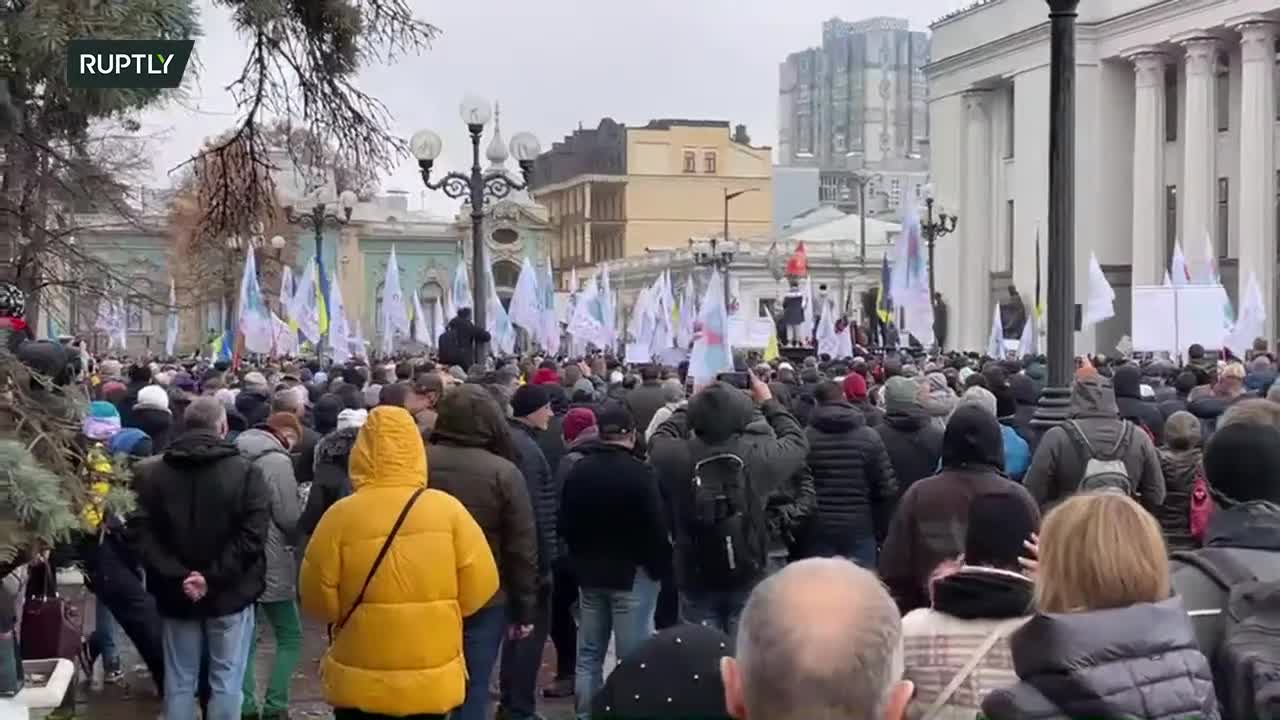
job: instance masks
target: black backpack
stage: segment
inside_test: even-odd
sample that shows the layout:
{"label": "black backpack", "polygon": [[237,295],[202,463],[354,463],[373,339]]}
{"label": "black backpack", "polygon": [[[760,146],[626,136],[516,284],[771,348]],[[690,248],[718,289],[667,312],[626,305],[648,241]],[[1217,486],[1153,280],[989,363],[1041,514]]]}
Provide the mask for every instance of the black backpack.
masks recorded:
{"label": "black backpack", "polygon": [[764,570],[765,533],[763,509],[753,496],[745,474],[745,463],[738,455],[730,453],[715,453],[694,464],[692,476],[692,503],[688,526],[694,568],[701,583],[711,590],[739,589],[755,581]]}
{"label": "black backpack", "polygon": [[457,330],[451,326],[447,326],[444,332],[438,337],[437,358],[441,364],[450,365],[460,365],[461,343]]}
{"label": "black backpack", "polygon": [[1229,594],[1222,612],[1223,632],[1220,644],[1210,658],[1214,673],[1215,688],[1223,710],[1223,720],[1280,719],[1280,582],[1262,582],[1246,565],[1234,557],[1230,548],[1211,548],[1190,552],[1176,552],[1170,558],[1195,567]]}

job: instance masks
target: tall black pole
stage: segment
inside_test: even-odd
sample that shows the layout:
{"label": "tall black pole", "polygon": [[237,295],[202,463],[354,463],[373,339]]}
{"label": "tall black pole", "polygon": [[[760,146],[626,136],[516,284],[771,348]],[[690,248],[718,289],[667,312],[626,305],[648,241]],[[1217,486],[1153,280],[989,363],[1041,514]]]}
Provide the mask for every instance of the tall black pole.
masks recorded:
{"label": "tall black pole", "polygon": [[866,262],[866,182],[859,178],[858,182],[859,192],[859,201],[858,205],[859,215],[860,237],[859,250],[860,266],[865,266]]}
{"label": "tall black pole", "polygon": [[[473,150],[473,163],[471,168],[469,185],[471,208],[473,267],[473,315],[476,326],[482,329],[487,328],[487,297],[483,230],[484,212],[484,179],[480,161],[480,144],[483,125],[468,124]],[[477,343],[476,356],[479,361],[487,356],[485,343]]]}
{"label": "tall black pole", "polygon": [[[317,273],[319,273],[323,267],[322,259],[324,204],[319,204],[313,210],[312,215]],[[317,354],[317,361],[323,368],[324,351],[327,332],[322,326],[316,348]],[[320,284],[320,276],[316,275],[316,283]],[[329,283],[336,281],[336,277],[330,277]]]}
{"label": "tall black pole", "polygon": [[928,275],[930,303],[933,303],[933,299],[936,295],[935,280],[935,264],[934,260],[936,233],[933,216],[934,199],[930,197],[926,199],[926,220],[925,229],[928,260]]}
{"label": "tall black pole", "polygon": [[[721,261],[721,256],[717,253],[714,238],[713,240],[712,253],[717,263],[722,268],[723,299],[726,313],[730,313],[729,264]],[[727,249],[729,237],[729,208],[730,200],[741,193],[730,194],[727,187],[724,191],[724,213],[723,236]]]}

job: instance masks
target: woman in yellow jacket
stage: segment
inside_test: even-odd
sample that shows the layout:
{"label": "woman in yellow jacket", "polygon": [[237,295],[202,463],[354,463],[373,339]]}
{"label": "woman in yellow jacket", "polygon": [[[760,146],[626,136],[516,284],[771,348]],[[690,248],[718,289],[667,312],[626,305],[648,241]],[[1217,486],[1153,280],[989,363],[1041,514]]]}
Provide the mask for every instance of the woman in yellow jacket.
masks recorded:
{"label": "woman in yellow jacket", "polygon": [[[300,584],[304,611],[334,627],[333,644],[321,667],[325,697],[339,719],[442,716],[464,702],[466,683],[461,620],[484,606],[500,586],[496,566],[483,532],[462,505],[450,495],[429,489],[419,495],[371,578],[370,571],[400,513],[428,477],[424,445],[413,419],[404,408],[383,406],[372,411],[357,438],[349,460],[353,494],[332,505],[322,517],[310,541],[302,565]],[[352,610],[368,577],[369,581],[362,602]]]}

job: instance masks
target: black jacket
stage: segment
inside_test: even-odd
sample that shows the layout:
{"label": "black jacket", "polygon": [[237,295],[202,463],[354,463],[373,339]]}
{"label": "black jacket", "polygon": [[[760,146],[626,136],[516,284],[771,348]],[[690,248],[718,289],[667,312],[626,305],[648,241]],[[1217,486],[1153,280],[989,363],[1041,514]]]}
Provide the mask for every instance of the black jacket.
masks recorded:
{"label": "black jacket", "polygon": [[637,569],[643,569],[650,577],[660,579],[670,574],[671,552],[660,491],[652,469],[626,448],[603,443],[582,446],[583,456],[569,468],[565,479],[557,528],[568,546],[570,562],[581,587],[629,591],[633,586]]}
{"label": "black jacket", "polygon": [[1201,449],[1197,447],[1189,450],[1179,451],[1163,448],[1158,450],[1162,472],[1167,487],[1164,503],[1153,511],[1161,525],[1170,552],[1195,549],[1198,545],[1191,535],[1190,522],[1190,504],[1195,481],[1202,455]]}
{"label": "black jacket", "polygon": [[441,364],[459,366],[468,371],[477,362],[476,343],[488,343],[491,338],[487,331],[478,327],[471,320],[460,317],[455,317],[448,322],[447,331],[453,331],[456,335],[457,344],[453,351],[439,357]]}
{"label": "black jacket", "polygon": [[[135,466],[134,488],[137,494],[137,511],[131,522],[148,584],[161,616],[182,619],[210,618],[235,613],[255,602],[264,590],[266,569],[265,546],[270,518],[270,491],[261,473],[231,444],[207,431],[193,430],[176,437],[164,455],[153,457]],[[208,595],[194,604],[183,593],[182,584],[191,572],[200,572],[208,582]]]}
{"label": "black jacket", "polygon": [[1138,604],[1121,608],[1069,614],[1036,614],[1009,638],[1014,666],[1020,682],[1013,687],[992,692],[983,700],[982,713],[989,720],[1038,720],[1042,718],[1142,718],[1146,720],[1217,720],[1219,711],[1209,664],[1197,646],[1189,619],[1179,600],[1175,598],[1156,604]]}
{"label": "black jacket", "polygon": [[270,415],[270,399],[266,391],[246,388],[241,390],[235,397],[235,409],[244,419],[247,428],[251,428],[265,423]]}
{"label": "black jacket", "polygon": [[884,537],[893,505],[898,495],[898,487],[889,453],[876,430],[867,427],[863,414],[845,401],[818,406],[811,417],[807,435],[809,445],[808,464],[812,474],[817,497],[817,513],[812,531],[821,537],[854,536],[879,540]]}
{"label": "black jacket", "polygon": [[1237,401],[1249,397],[1245,395],[1241,395],[1234,398],[1226,398],[1213,395],[1204,395],[1188,402],[1186,410],[1198,418],[1201,422],[1203,437],[1207,440],[1216,429],[1221,416]]}
{"label": "black jacket", "polygon": [[922,412],[886,412],[883,422],[875,428],[886,448],[896,477],[899,495],[905,492],[916,481],[936,474],[942,454],[943,431],[931,422],[930,418]]}
{"label": "black jacket", "polygon": [[152,453],[162,453],[169,445],[171,438],[174,420],[171,412],[156,408],[134,408],[131,414],[131,424],[123,426],[139,429],[146,433],[152,442]]}
{"label": "black jacket", "polygon": [[291,455],[294,462],[295,474],[295,479],[300,486],[314,481],[314,464],[316,446],[322,435],[304,424],[302,436],[296,446],[291,449]]}
{"label": "black jacket", "polygon": [[538,444],[539,431],[513,419],[510,423],[512,439],[521,458],[519,468],[524,478],[532,506],[538,537],[538,574],[543,577],[549,574],[557,553],[557,533],[556,526],[558,507],[558,498],[550,467]]}
{"label": "black jacket", "polygon": [[650,381],[644,381],[638,386],[627,392],[625,403],[633,418],[637,428],[643,430],[647,428],[653,417],[659,409],[665,405],[664,392],[661,381],[654,380]]}
{"label": "black jacket", "polygon": [[334,431],[320,439],[313,448],[314,463],[311,472],[313,478],[306,505],[298,521],[298,534],[304,538],[312,535],[324,513],[336,502],[352,493],[352,488],[349,476],[349,457],[359,431],[359,427],[350,427]]}

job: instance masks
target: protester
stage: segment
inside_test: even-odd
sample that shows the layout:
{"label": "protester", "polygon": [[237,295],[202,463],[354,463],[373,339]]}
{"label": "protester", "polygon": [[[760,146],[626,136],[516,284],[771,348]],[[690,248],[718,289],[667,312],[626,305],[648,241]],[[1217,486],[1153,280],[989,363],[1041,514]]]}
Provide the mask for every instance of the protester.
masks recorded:
{"label": "protester", "polygon": [[469,662],[464,658],[463,623],[481,610],[499,588],[498,571],[482,530],[458,501],[444,492],[426,488],[427,461],[418,427],[405,409],[385,407],[373,410],[351,453],[352,495],[334,504],[318,524],[303,562],[300,582],[302,603],[307,613],[332,627],[332,644],[322,663],[325,699],[335,707],[336,720],[361,720],[400,717],[445,716],[465,701]]}
{"label": "protester", "polygon": [[634,419],[637,427],[647,429],[654,416],[667,402],[660,378],[661,365],[651,363],[641,366],[640,371],[641,383],[627,393],[625,402],[628,410]]}
{"label": "protester", "polygon": [[266,421],[271,412],[270,405],[270,388],[264,375],[257,371],[252,371],[245,374],[240,391],[234,395],[233,406],[236,411],[244,420],[246,428],[252,428]]}
{"label": "protester", "polygon": [[[1020,481],[1025,474],[1031,459],[1028,443],[1008,424],[998,422],[1001,438],[1003,459],[1001,469],[1013,480]],[[969,387],[960,401],[961,405],[972,405],[980,407],[998,419],[1000,418],[1000,400],[989,390],[981,386]],[[1007,402],[1012,399],[1012,391],[1002,393]],[[1012,407],[1007,407],[1008,417],[1012,416],[1013,411]],[[978,375],[974,377],[985,377]]]}
{"label": "protester", "polygon": [[917,608],[928,607],[927,579],[939,564],[962,553],[971,503],[978,495],[1005,494],[1023,503],[1037,519],[1040,513],[1028,491],[1008,478],[1002,470],[1003,448],[1000,428],[994,416],[982,406],[963,403],[952,415],[944,435],[940,474],[916,482],[904,494],[892,519],[879,559],[880,575],[904,614]]}
{"label": "protester", "polygon": [[1159,524],[1139,503],[1118,492],[1081,493],[1062,502],[1046,516],[1039,540],[1036,576],[1036,614],[1009,638],[1018,684],[988,694],[982,704],[982,715],[992,720],[1059,717],[1219,718],[1219,710],[1209,663],[1199,649],[1190,622],[1179,598],[1170,598],[1169,567]]}
{"label": "protester", "polygon": [[579,587],[578,643],[575,692],[578,716],[589,718],[592,699],[603,684],[604,663],[612,631],[617,657],[625,661],[655,630],[654,618],[660,582],[671,574],[671,553],[662,497],[652,469],[635,456],[636,423],[624,404],[610,402],[602,406],[597,418],[599,441],[581,446],[582,457],[568,470],[563,486],[559,525]]}
{"label": "protester", "polygon": [[1163,434],[1165,446],[1158,451],[1166,489],[1165,501],[1156,509],[1155,514],[1161,525],[1167,545],[1171,552],[1194,549],[1199,546],[1192,534],[1190,518],[1193,493],[1202,458],[1200,422],[1187,411],[1177,411],[1164,422]]}
{"label": "protester", "polygon": [[849,373],[843,381],[843,389],[847,400],[858,410],[863,414],[868,426],[874,428],[880,424],[884,413],[872,404],[869,399],[867,384],[865,377],[857,373]]}
{"label": "protester", "polygon": [[163,387],[156,385],[149,385],[139,390],[137,399],[130,414],[130,423],[127,427],[138,428],[150,438],[152,452],[163,452],[168,446],[174,423],[173,414],[170,407],[170,397]]}
{"label": "protester", "polygon": [[1222,369],[1216,381],[1206,388],[1197,388],[1189,397],[1187,410],[1201,420],[1203,432],[1206,438],[1216,429],[1219,418],[1235,403],[1246,396],[1244,384],[1246,375],[1243,365],[1238,362],[1230,362]]}
{"label": "protester", "polygon": [[1189,394],[1196,388],[1197,382],[1195,374],[1189,371],[1183,371],[1178,373],[1174,381],[1174,397],[1170,398],[1159,403],[1159,408],[1166,421],[1174,412],[1187,410]]}
{"label": "protester", "polygon": [[1135,365],[1127,364],[1115,369],[1112,379],[1119,416],[1134,423],[1148,433],[1156,445],[1161,444],[1163,437],[1164,416],[1154,401],[1142,397],[1141,389],[1142,383],[1142,370]]}
{"label": "protester", "polygon": [[[919,385],[905,378],[892,378],[885,385],[886,410],[884,421],[876,429],[888,453],[897,483],[899,495],[917,481],[936,473],[941,457],[944,428],[934,424],[919,396]],[[953,406],[949,406],[947,414],[953,411]]]}
{"label": "protester", "polygon": [[814,718],[867,718],[871,720],[902,720],[913,691],[912,683],[903,680],[902,625],[893,601],[872,573],[842,559],[810,559],[794,563],[757,585],[743,614],[736,656],[720,661],[728,713],[737,720],[802,720]]}
{"label": "protester", "polygon": [[[898,494],[898,485],[888,451],[876,430],[869,428],[862,414],[846,401],[841,386],[832,381],[817,386],[816,395],[818,405],[811,417],[807,434],[809,449],[807,460],[816,492],[816,514],[801,540],[800,556],[843,556],[868,569],[875,569],[879,543],[883,540]],[[913,381],[895,378],[914,387]]]}
{"label": "protester", "polygon": [[185,431],[175,438],[164,454],[136,465],[134,487],[139,508],[132,521],[149,591],[154,595],[162,621],[164,665],[164,713],[167,718],[196,718],[196,688],[202,658],[207,658],[211,694],[206,719],[233,720],[240,716],[247,652],[254,628],[254,604],[266,588],[266,545],[271,515],[271,492],[259,470],[224,438],[228,430],[225,407],[214,398],[198,398],[185,411]]}
{"label": "protester", "polygon": [[1039,433],[1033,426],[1032,421],[1038,408],[1039,397],[1033,380],[1027,374],[1016,374],[1010,380],[1010,386],[1013,392],[1015,407],[1011,426],[1028,444],[1029,450],[1034,454],[1039,442]]}
{"label": "protester", "polygon": [[925,374],[925,398],[923,402],[924,411],[930,419],[931,424],[941,433],[945,428],[946,420],[954,410],[958,402],[958,398],[955,392],[949,385],[946,374],[935,371]]}
{"label": "protester", "polygon": [[453,713],[454,720],[482,720],[488,715],[489,682],[503,639],[524,639],[533,634],[538,592],[537,533],[531,500],[517,464],[520,459],[502,410],[483,387],[468,383],[446,393],[438,407],[439,414],[428,451],[432,485],[458,499],[483,530],[498,569],[500,585],[490,601],[464,622],[463,638],[467,677],[466,701]]}
{"label": "protester", "polygon": [[[644,437],[647,442],[652,438],[653,434],[659,426],[668,419],[673,412],[685,404],[685,396],[684,387],[676,377],[662,382],[662,396],[665,404],[658,408],[645,428]],[[770,384],[771,390],[774,384]]]}
{"label": "protester", "polygon": [[459,366],[467,370],[477,362],[476,345],[480,343],[488,343],[491,338],[487,331],[476,326],[472,321],[470,307],[459,308],[456,316],[449,321],[445,330],[438,339],[438,357],[441,364]]}
{"label": "protester", "polygon": [[405,407],[411,414],[424,438],[428,438],[438,416],[436,409],[444,392],[444,383],[439,373],[434,371],[420,372],[414,375]]}
{"label": "protester", "polygon": [[366,423],[368,413],[363,410],[343,410],[338,416],[336,429],[322,438],[317,444],[314,455],[313,482],[305,507],[298,521],[298,533],[301,539],[311,536],[324,514],[337,501],[351,494],[352,488],[349,476],[349,459],[360,429]]}
{"label": "protester", "polygon": [[316,445],[322,436],[319,432],[306,424],[307,410],[307,393],[305,388],[299,385],[279,390],[272,396],[271,413],[286,413],[298,418],[301,434],[297,442],[290,450],[294,463],[294,477],[299,486],[309,485],[314,479],[314,461]]}

